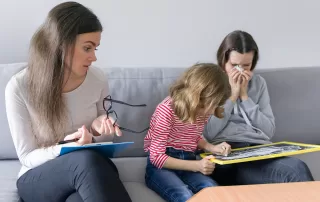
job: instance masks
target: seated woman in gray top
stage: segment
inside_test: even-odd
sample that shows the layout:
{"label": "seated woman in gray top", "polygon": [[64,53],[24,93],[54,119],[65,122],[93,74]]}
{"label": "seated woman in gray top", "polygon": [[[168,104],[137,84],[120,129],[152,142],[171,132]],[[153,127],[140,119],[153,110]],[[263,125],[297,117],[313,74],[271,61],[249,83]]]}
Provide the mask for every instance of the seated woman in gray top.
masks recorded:
{"label": "seated woman in gray top", "polygon": [[[241,31],[234,31],[227,35],[222,42],[217,52],[217,59],[219,64],[228,75],[232,91],[232,94],[224,106],[224,118],[221,119],[213,116],[209,119],[204,131],[204,137],[210,142],[216,144],[224,141],[229,143],[232,148],[236,148],[261,144],[271,143],[270,140],[274,134],[275,128],[275,121],[271,107],[266,82],[262,77],[253,73],[257,63],[259,55],[258,47],[252,36],[248,33]],[[220,184],[224,185],[243,184],[278,183],[283,182],[312,181],[313,178],[309,169],[305,163],[296,158],[288,157],[242,163],[219,166],[217,165],[212,177]]]}
{"label": "seated woman in gray top", "polygon": [[46,201],[56,202],[61,201],[76,202],[131,201],[128,194],[120,180],[117,169],[110,159],[102,157],[97,153],[87,150],[82,150],[59,156],[61,145],[57,142],[73,138],[76,141],[65,145],[82,145],[98,141],[110,141],[115,133],[121,135],[119,128],[112,126],[111,120],[107,119],[103,106],[103,100],[108,94],[108,85],[102,71],[96,68],[90,67],[91,63],[96,61],[95,51],[100,42],[102,27],[100,22],[95,14],[81,4],[73,2],[67,2],[58,5],[50,11],[45,22],[34,35],[31,41],[28,67],[14,75],[7,84],[5,94],[7,115],[11,133],[18,157],[22,165],[17,183],[18,193],[25,202]]}

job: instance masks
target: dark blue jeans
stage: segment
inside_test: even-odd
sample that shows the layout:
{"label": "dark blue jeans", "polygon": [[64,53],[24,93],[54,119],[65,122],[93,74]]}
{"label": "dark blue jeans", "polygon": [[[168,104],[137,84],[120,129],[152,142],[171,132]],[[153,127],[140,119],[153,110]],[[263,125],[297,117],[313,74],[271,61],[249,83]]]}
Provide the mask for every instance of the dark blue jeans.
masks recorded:
{"label": "dark blue jeans", "polygon": [[101,155],[96,152],[88,150],[80,150],[56,158],[28,171],[19,178],[17,182],[18,193],[24,202],[106,202],[132,202],[124,186],[120,180],[117,168],[110,159],[102,157]]}
{"label": "dark blue jeans", "polygon": [[[148,187],[157,193],[165,200],[169,202],[184,202],[186,201],[202,189],[208,187],[217,186],[217,183],[213,179],[208,176],[206,176],[199,172],[184,171],[167,169],[164,168],[160,169],[157,168],[151,164],[149,157],[148,156],[148,160],[146,170],[145,180]],[[171,148],[167,148],[166,154],[174,158],[185,160],[196,160],[196,155],[192,152],[188,152]]]}
{"label": "dark blue jeans", "polygon": [[[304,162],[299,159],[292,157],[283,157],[281,158],[269,159],[236,164],[226,165],[216,165],[215,170],[212,175],[213,179],[217,181],[221,185],[240,185],[255,184],[278,183],[295,182],[310,181],[314,181],[313,177],[308,167]],[[237,148],[251,146],[254,144],[246,143],[238,143],[228,142],[232,148]]]}

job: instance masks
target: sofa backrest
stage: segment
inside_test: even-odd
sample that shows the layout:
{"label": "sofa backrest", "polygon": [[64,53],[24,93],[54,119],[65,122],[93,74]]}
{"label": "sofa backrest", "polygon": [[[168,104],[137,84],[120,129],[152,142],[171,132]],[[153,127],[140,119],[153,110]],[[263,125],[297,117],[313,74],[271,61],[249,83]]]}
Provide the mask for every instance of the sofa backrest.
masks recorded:
{"label": "sofa backrest", "polygon": [[[308,67],[304,68],[292,68],[265,70],[257,70],[256,73],[260,74],[266,79],[271,100],[271,103],[276,120],[276,134],[273,140],[278,141],[282,140],[295,141],[310,143],[320,143],[320,109],[317,104],[320,100],[320,91],[317,89],[320,84],[318,77],[320,74],[320,67]],[[147,104],[147,107],[131,107],[118,104],[113,104],[113,109],[117,112],[119,123],[123,127],[138,131],[143,129],[149,126],[149,121],[156,107],[168,94],[168,90],[171,83],[181,75],[185,68],[105,68],[104,70],[108,78],[110,91],[112,98],[133,104]],[[24,67],[25,63],[0,65],[0,124],[1,128],[0,153],[0,159],[8,159],[17,158],[9,130],[5,111],[4,92],[6,84],[12,75]],[[133,146],[119,153],[117,157],[147,156],[143,149],[143,142],[146,132],[139,134],[131,133],[123,131],[123,136],[115,138],[114,142],[131,141],[135,142]]]}
{"label": "sofa backrest", "polygon": [[[124,69],[114,68],[104,69],[108,77],[110,91],[112,98],[130,103],[131,104],[147,104],[147,107],[128,107],[123,105],[115,104],[112,105],[118,116],[120,126],[131,129],[136,131],[140,131],[148,127],[150,119],[156,107],[168,94],[170,84],[186,69],[180,68],[126,68]],[[139,134],[131,133],[123,131],[123,136],[115,138],[115,142],[130,141],[134,141],[134,145],[118,154],[118,156],[144,156],[146,155],[143,149],[143,141],[147,132]]]}
{"label": "sofa backrest", "polygon": [[0,159],[13,159],[17,158],[17,157],[13,143],[10,133],[10,132],[7,119],[5,107],[5,89],[6,85],[11,77],[17,72],[27,65],[24,63],[15,63],[13,64],[0,64]]}
{"label": "sofa backrest", "polygon": [[273,141],[292,141],[317,144],[320,144],[320,108],[318,104],[320,103],[320,81],[319,77],[320,73],[320,67],[302,67],[300,68],[291,68],[275,69],[258,71],[265,79],[267,83],[271,101],[271,106],[275,115],[276,131]]}

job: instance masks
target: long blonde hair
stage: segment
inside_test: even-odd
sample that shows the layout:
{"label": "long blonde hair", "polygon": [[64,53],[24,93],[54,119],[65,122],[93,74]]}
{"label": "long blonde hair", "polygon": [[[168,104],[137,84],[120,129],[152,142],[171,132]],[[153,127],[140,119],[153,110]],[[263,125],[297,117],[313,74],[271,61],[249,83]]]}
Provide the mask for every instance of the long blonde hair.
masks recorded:
{"label": "long blonde hair", "polygon": [[97,17],[89,9],[78,3],[74,2],[65,2],[54,7],[49,13],[45,21],[36,32],[31,39],[26,81],[27,86],[28,100],[37,116],[32,125],[34,135],[39,147],[51,146],[64,138],[65,129],[67,121],[66,107],[63,99],[62,92],[64,84],[65,68],[71,69],[72,61],[72,56],[69,62],[70,66],[66,66],[65,56],[70,49],[73,56],[76,38],[78,34],[100,31],[102,31],[102,27]]}
{"label": "long blonde hair", "polygon": [[229,84],[227,75],[222,71],[220,67],[214,64],[210,63],[200,63],[193,66],[186,70],[182,76],[171,86],[170,91],[170,95],[173,101],[173,107],[175,113],[181,121],[194,123],[198,114],[199,109],[204,109],[205,113],[206,112],[210,111],[218,106],[223,105],[230,95],[231,90]]}

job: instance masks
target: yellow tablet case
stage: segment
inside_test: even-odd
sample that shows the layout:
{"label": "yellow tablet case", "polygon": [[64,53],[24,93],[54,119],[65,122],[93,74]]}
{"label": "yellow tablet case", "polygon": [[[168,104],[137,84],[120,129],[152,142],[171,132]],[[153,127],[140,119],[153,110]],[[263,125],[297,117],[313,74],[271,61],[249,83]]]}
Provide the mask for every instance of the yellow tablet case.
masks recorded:
{"label": "yellow tablet case", "polygon": [[217,164],[223,165],[230,164],[245,162],[274,158],[301,154],[313,152],[320,151],[320,145],[306,144],[293,142],[283,141],[274,143],[255,146],[245,147],[244,148],[232,149],[231,153],[226,157],[213,154],[209,153],[203,153],[199,155],[203,158],[209,155],[212,155],[216,158],[212,158],[211,161]]}

